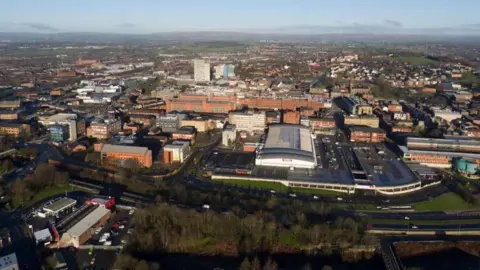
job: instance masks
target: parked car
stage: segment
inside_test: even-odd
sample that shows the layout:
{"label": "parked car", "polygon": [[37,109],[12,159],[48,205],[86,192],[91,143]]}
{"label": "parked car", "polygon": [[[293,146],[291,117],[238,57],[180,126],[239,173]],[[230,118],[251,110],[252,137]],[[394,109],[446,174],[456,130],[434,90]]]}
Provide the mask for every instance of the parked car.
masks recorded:
{"label": "parked car", "polygon": [[112,241],[106,241],[103,245],[107,246],[111,246],[112,245]]}

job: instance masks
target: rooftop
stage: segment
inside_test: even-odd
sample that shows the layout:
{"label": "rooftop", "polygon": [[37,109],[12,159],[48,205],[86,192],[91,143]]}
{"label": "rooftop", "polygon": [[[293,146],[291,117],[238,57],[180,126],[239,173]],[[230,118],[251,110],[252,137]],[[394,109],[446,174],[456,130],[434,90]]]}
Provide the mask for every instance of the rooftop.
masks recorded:
{"label": "rooftop", "polygon": [[292,149],[300,151],[313,152],[313,148],[311,136],[309,129],[303,126],[297,125],[289,125],[284,124],[280,125],[274,125],[270,126],[264,150],[265,149]]}
{"label": "rooftop", "polygon": [[66,207],[75,205],[77,201],[73,199],[67,198],[62,198],[49,205],[43,208],[47,211],[53,212],[57,212],[65,208]]}
{"label": "rooftop", "polygon": [[147,147],[128,146],[120,145],[105,144],[100,152],[105,153],[128,153],[133,154],[146,155],[149,150]]}
{"label": "rooftop", "polygon": [[66,232],[68,234],[74,237],[78,237],[88,230],[103,217],[111,211],[101,206],[99,206],[93,211],[77,223]]}
{"label": "rooftop", "polygon": [[75,114],[71,114],[59,113],[50,116],[44,119],[43,122],[59,122],[73,120],[77,119],[77,115]]}

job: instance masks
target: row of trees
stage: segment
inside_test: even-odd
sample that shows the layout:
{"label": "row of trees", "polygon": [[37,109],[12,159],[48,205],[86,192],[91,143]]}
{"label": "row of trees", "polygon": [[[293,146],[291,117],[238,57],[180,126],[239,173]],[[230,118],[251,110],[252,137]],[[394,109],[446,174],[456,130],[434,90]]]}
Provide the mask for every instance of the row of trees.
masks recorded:
{"label": "row of trees", "polygon": [[13,184],[11,188],[12,198],[14,201],[22,203],[29,200],[36,193],[40,191],[45,188],[65,184],[67,184],[69,177],[67,172],[61,172],[57,170],[54,166],[46,164],[39,164],[36,169],[33,175],[28,176],[22,180],[18,180]]}
{"label": "row of trees", "polygon": [[[238,216],[231,212],[224,214],[211,211],[199,212],[195,210],[187,210],[165,204],[158,204],[136,212],[138,213],[133,218],[135,233],[131,236],[129,244],[124,250],[128,253],[133,254],[150,255],[166,253],[184,253],[214,255],[245,256],[257,254],[294,253],[310,250],[329,255],[337,248],[348,247],[354,244],[375,244],[375,239],[368,234],[364,234],[355,221],[349,218],[345,219],[340,218],[331,224],[321,223],[319,224],[305,216],[288,213],[286,215],[294,215],[290,222],[286,223],[273,214],[261,211],[242,217]],[[125,265],[121,268],[130,268]]]}

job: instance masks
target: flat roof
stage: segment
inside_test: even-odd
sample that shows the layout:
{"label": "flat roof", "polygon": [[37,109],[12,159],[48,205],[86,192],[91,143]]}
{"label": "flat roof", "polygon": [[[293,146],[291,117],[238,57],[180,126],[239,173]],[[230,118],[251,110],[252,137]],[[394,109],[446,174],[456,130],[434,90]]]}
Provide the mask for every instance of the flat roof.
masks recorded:
{"label": "flat roof", "polygon": [[42,121],[46,122],[59,122],[68,120],[77,119],[77,115],[75,114],[57,113],[59,114],[55,114],[48,117],[48,118]]}
{"label": "flat roof", "polygon": [[444,155],[452,158],[455,157],[462,157],[476,159],[480,159],[480,154],[469,153],[463,152],[456,152],[438,151],[418,150],[412,150],[405,146],[399,145],[400,150],[405,154],[416,154],[437,155]]}
{"label": "flat roof", "polygon": [[283,124],[279,125],[274,125],[270,126],[265,145],[264,150],[281,148],[282,149],[291,149],[313,153],[313,145],[310,130],[306,127],[298,125],[286,125]]}
{"label": "flat roof", "polygon": [[67,207],[75,205],[77,202],[76,200],[69,198],[62,198],[49,205],[42,208],[46,211],[53,212],[57,212],[62,210]]}
{"label": "flat roof", "polygon": [[476,141],[469,138],[460,139],[460,138],[455,139],[449,138],[451,139],[440,139],[428,138],[412,137],[408,137],[407,139],[407,143],[435,143],[450,144],[454,144],[471,145],[480,146],[480,141]]}
{"label": "flat roof", "polygon": [[349,126],[349,129],[353,132],[357,131],[362,132],[373,132],[380,133],[384,133],[386,132],[382,129],[380,128],[375,128],[367,126]]}
{"label": "flat roof", "polygon": [[128,153],[133,154],[146,155],[149,149],[146,147],[129,146],[119,145],[105,144],[102,149],[101,152],[114,153]]}
{"label": "flat roof", "polygon": [[48,228],[38,231],[34,232],[34,236],[37,241],[41,241],[50,237],[52,237],[52,236]]}
{"label": "flat roof", "polygon": [[261,150],[257,156],[257,159],[279,159],[283,158],[303,160],[310,162],[314,162],[315,160],[313,144],[310,131],[307,127],[299,125],[279,124],[281,125],[272,125],[270,126],[265,145]]}
{"label": "flat roof", "polygon": [[[380,187],[397,186],[410,184],[421,181],[416,176],[403,161],[396,159],[391,159],[386,157],[382,157],[371,148],[354,148],[353,151],[360,165],[365,172],[371,185],[379,186]],[[384,148],[383,151],[387,154],[388,149]]]}
{"label": "flat roof", "polygon": [[0,269],[18,269],[18,262],[17,257],[15,253],[11,253],[11,254],[1,257],[0,258]]}
{"label": "flat roof", "polygon": [[85,217],[82,219],[67,231],[66,233],[74,237],[78,237],[84,233],[100,220],[102,218],[110,212],[110,210],[105,208],[101,206],[99,206],[89,214]]}

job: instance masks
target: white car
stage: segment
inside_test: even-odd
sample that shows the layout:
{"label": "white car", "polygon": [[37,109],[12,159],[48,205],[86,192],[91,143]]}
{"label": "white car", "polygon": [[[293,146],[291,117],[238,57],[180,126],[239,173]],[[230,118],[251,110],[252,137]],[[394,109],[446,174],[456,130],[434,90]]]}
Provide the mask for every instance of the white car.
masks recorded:
{"label": "white car", "polygon": [[103,237],[99,239],[99,243],[102,243],[106,242],[107,238],[105,237]]}
{"label": "white car", "polygon": [[313,199],[318,200],[319,198],[319,197],[315,195],[314,194]]}
{"label": "white car", "polygon": [[270,193],[275,194],[277,192],[274,190],[270,190]]}
{"label": "white car", "polygon": [[107,246],[111,246],[112,245],[112,241],[106,241],[103,245]]}
{"label": "white car", "polygon": [[297,195],[294,193],[290,193],[289,196],[295,198],[296,198]]}
{"label": "white car", "polygon": [[414,225],[412,225],[412,229],[418,229],[418,226]]}
{"label": "white car", "polygon": [[337,197],[337,201],[343,201],[343,198],[341,197]]}
{"label": "white car", "polygon": [[132,215],[135,211],[136,210],[132,209],[129,211],[129,215]]}
{"label": "white car", "polygon": [[110,236],[110,232],[105,232],[103,235],[103,237],[109,237]]}
{"label": "white car", "polygon": [[210,205],[206,204],[205,204],[201,207],[205,209],[210,209]]}
{"label": "white car", "polygon": [[117,228],[122,229],[126,228],[125,227],[124,225],[121,225]]}

